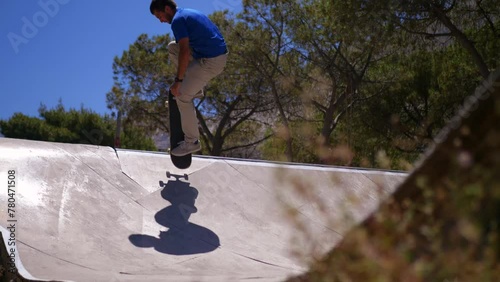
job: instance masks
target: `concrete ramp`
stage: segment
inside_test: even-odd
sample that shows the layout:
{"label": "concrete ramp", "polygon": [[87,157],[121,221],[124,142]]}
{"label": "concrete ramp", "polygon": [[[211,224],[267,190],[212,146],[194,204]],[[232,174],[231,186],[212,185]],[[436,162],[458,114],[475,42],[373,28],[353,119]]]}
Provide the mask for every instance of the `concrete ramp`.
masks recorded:
{"label": "concrete ramp", "polygon": [[[305,272],[310,261],[323,255],[337,243],[348,229],[368,216],[406,177],[405,173],[259,162],[201,157],[195,157],[191,169],[181,171],[174,168],[167,154],[117,150],[108,147],[42,142],[0,138],[0,213],[2,236],[8,253],[22,276],[35,279],[81,281],[281,281],[290,276]],[[16,183],[8,187],[8,180]]]}

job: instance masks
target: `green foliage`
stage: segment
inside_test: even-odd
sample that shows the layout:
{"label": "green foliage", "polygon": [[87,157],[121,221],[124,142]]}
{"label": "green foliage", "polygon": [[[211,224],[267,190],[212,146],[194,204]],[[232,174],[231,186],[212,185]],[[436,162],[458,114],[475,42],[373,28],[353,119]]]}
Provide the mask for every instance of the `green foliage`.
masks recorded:
{"label": "green foliage", "polygon": [[[327,152],[320,151],[318,148],[322,148],[320,138],[318,138],[318,133],[320,130],[320,123],[313,123],[306,121],[294,121],[290,123],[291,138],[294,162],[307,163],[325,163],[331,155]],[[273,132],[270,130],[266,133],[272,137],[267,140],[260,145],[259,149],[262,153],[262,158],[267,160],[282,161],[287,161],[286,150],[287,140],[289,133],[285,127],[277,127]],[[339,164],[339,163],[330,159],[328,164]],[[343,166],[349,162],[342,162]]]}
{"label": "green foliage", "polygon": [[[110,116],[106,115],[102,116],[82,106],[80,110],[72,109],[66,110],[61,101],[55,108],[49,109],[43,104],[39,109],[40,118],[29,117],[19,113],[14,114],[9,120],[0,120],[0,127],[5,137],[34,140],[56,142],[80,144],[88,144],[106,146],[114,146],[115,126],[115,122]],[[144,150],[156,150],[152,139],[145,137],[144,132],[137,128],[131,126],[126,128],[121,136],[122,142],[122,146],[126,148]]]}
{"label": "green foliage", "polygon": [[[366,1],[360,0],[330,1],[326,0],[286,1],[246,0],[243,4],[243,12],[236,15],[225,12],[217,12],[210,16],[224,34],[229,47],[229,59],[225,72],[206,87],[204,99],[196,104],[205,154],[328,164],[407,169],[432,143],[435,136],[484,76],[498,65],[499,29],[499,9],[493,0],[471,2],[441,1]],[[163,106],[165,94],[176,70],[169,64],[166,46],[171,39],[168,35],[150,37],[142,34],[114,63],[115,84],[108,96],[108,106],[121,112],[125,123],[139,127],[147,134],[160,130],[168,132],[167,113]]]}
{"label": "green foliage", "polygon": [[43,140],[41,136],[47,136],[47,141],[50,137],[47,134],[49,130],[47,125],[40,119],[26,116],[20,113],[15,113],[8,121],[0,120],[0,127],[3,133],[6,137],[15,138],[23,138],[33,140]]}
{"label": "green foliage", "polygon": [[[389,73],[389,80],[393,75],[392,83],[379,95],[359,106],[359,110],[353,113],[350,127],[353,143],[353,149],[356,153],[357,165],[364,159],[367,163],[375,164],[379,150],[386,152],[392,164],[390,168],[401,169],[405,167],[407,163],[413,163],[433,142],[435,136],[457,112],[458,106],[462,104],[465,98],[473,93],[473,89],[479,84],[480,78],[471,63],[464,59],[466,53],[455,45],[451,45],[444,49],[430,50],[424,50],[407,55],[398,55],[385,61],[381,61],[373,70],[377,76],[383,73]],[[341,131],[346,130],[347,123],[339,127]],[[373,139],[373,146],[368,145]]]}
{"label": "green foliage", "polygon": [[500,113],[498,109],[500,98],[499,79],[497,75],[495,86],[486,90],[493,92],[482,96],[478,105],[465,110],[457,124],[448,127],[449,132],[419,166],[405,180],[391,198],[384,202],[378,211],[345,235],[342,241],[322,259],[314,263],[306,275],[287,280],[291,282],[310,281],[496,281],[500,275],[500,176],[500,144],[500,129],[497,125]]}
{"label": "green foliage", "polygon": [[169,84],[173,82],[174,70],[172,66],[168,64],[168,54],[167,45],[172,40],[168,35],[164,36],[156,36],[150,37],[145,34],[141,34],[134,43],[130,45],[128,50],[124,51],[121,57],[115,57],[113,62],[114,84],[110,92],[106,93],[108,108],[121,112],[123,119],[147,132],[151,134],[158,129],[168,131],[167,111],[164,104]]}
{"label": "green foliage", "polygon": [[263,124],[257,120],[261,114],[265,114],[272,106],[266,103],[269,99],[260,95],[264,85],[262,76],[255,75],[254,68],[256,62],[253,58],[249,58],[247,54],[252,51],[247,48],[247,37],[249,32],[246,26],[231,18],[225,13],[216,13],[210,16],[223,33],[230,50],[226,67],[223,73],[210,82],[205,89],[206,98],[196,105],[199,119],[202,128],[201,135],[207,153],[211,155],[256,158],[259,154],[256,150],[256,145],[262,140],[266,138],[262,131]]}
{"label": "green foliage", "polygon": [[131,126],[126,126],[120,136],[120,140],[121,144],[120,148],[126,149],[130,149],[150,151],[156,151],[157,149],[155,144],[152,138],[147,138],[144,132],[139,128]]}

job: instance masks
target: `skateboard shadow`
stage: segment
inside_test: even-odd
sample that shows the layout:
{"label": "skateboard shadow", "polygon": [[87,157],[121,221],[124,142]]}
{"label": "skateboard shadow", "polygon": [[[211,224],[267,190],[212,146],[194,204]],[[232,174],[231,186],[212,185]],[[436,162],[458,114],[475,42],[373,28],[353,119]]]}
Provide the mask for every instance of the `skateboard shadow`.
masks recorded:
{"label": "skateboard shadow", "polygon": [[161,196],[172,204],[159,211],[155,216],[155,221],[169,229],[160,233],[158,237],[142,234],[134,234],[129,236],[130,242],[137,247],[144,248],[153,248],[157,251],[162,253],[174,255],[187,255],[212,252],[220,246],[219,237],[212,231],[199,225],[189,222],[189,218],[191,214],[197,212],[195,205],[195,201],[198,195],[198,190],[192,187],[188,183],[177,180],[163,184],[164,189],[161,192]]}

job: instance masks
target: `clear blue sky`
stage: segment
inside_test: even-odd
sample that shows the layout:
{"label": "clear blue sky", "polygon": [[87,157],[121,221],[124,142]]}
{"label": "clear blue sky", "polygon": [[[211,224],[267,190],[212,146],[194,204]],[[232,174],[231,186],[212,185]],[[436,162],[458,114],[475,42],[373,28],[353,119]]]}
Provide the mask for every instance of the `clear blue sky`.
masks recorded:
{"label": "clear blue sky", "polygon": [[[111,113],[106,107],[105,95],[113,85],[112,65],[114,56],[119,56],[143,33],[154,35],[170,33],[170,25],[160,23],[149,11],[150,0],[1,0],[0,5],[0,119],[9,119],[16,111],[26,115],[38,117],[38,108],[42,102],[52,109],[61,98],[65,108],[78,108],[82,105],[100,114]],[[195,8],[209,15],[215,11],[227,9],[233,12],[241,12],[241,0],[199,0],[195,1],[177,0],[179,7]]]}

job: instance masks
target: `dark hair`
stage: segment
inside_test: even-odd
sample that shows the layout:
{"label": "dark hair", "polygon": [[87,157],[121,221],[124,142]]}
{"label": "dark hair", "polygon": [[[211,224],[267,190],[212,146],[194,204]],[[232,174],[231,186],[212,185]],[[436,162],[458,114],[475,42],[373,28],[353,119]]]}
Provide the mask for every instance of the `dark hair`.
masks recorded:
{"label": "dark hair", "polygon": [[151,14],[154,14],[155,11],[164,11],[166,6],[168,6],[173,10],[175,11],[177,9],[177,5],[175,1],[173,0],[152,0],[151,4],[150,5],[150,10]]}

